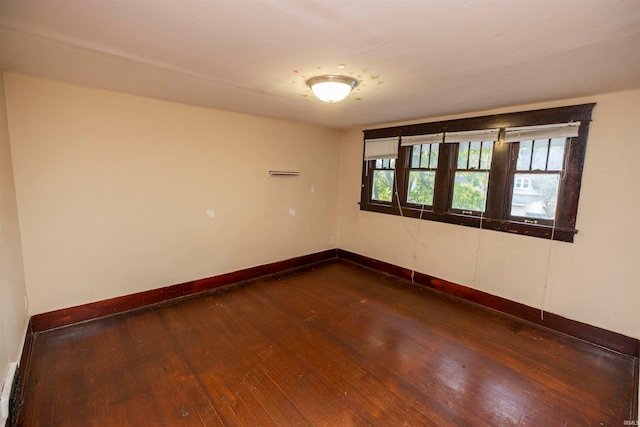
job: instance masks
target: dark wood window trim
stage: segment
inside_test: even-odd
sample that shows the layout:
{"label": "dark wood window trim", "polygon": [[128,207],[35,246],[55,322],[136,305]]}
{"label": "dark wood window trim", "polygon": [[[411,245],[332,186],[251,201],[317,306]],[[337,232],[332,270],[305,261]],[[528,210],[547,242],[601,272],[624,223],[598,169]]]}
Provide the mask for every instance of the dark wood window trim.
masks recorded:
{"label": "dark wood window trim", "polygon": [[457,132],[486,129],[500,129],[500,141],[504,136],[504,129],[508,127],[533,126],[574,122],[580,122],[578,137],[571,138],[570,147],[566,155],[563,183],[559,188],[557,212],[555,224],[543,221],[537,224],[526,223],[510,215],[510,201],[513,185],[514,151],[517,143],[495,143],[489,179],[485,212],[481,216],[462,214],[451,209],[453,178],[458,144],[441,144],[436,172],[436,185],[432,207],[427,207],[406,203],[407,197],[406,182],[410,165],[410,147],[399,147],[395,178],[397,191],[392,203],[378,203],[370,199],[370,180],[365,170],[372,164],[363,163],[360,210],[403,216],[526,235],[573,243],[574,236],[578,231],[575,227],[588,133],[592,113],[595,103],[443,121],[365,130],[364,139],[370,139],[435,134],[442,132]]}

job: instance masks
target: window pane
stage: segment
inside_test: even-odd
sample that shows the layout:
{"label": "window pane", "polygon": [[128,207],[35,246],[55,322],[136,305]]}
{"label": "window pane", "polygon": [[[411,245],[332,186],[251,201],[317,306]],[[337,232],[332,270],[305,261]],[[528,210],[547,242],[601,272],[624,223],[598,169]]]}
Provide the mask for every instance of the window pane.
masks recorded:
{"label": "window pane", "polygon": [[395,167],[396,159],[390,159],[389,162],[389,166],[387,166],[391,169],[395,169]]}
{"label": "window pane", "polygon": [[373,173],[372,199],[374,200],[392,202],[392,192],[394,180],[394,170],[375,170]]}
{"label": "window pane", "polygon": [[431,144],[431,151],[429,167],[434,169],[437,168],[438,161],[439,147],[439,143],[433,143],[435,144]]}
{"label": "window pane", "polygon": [[455,175],[452,208],[457,209],[473,211],[480,211],[484,212],[485,208],[487,186],[489,174],[488,172],[456,172]]}
{"label": "window pane", "polygon": [[432,205],[435,179],[435,171],[411,171],[409,175],[407,203],[414,203],[424,205]]}
{"label": "window pane", "polygon": [[564,152],[565,142],[566,138],[555,138],[551,140],[549,151],[549,159],[547,167],[547,170],[552,171],[558,171],[562,170],[563,166]]}
{"label": "window pane", "polygon": [[423,144],[422,146],[422,150],[420,166],[422,168],[428,168],[429,166],[429,154],[430,144]]}
{"label": "window pane", "polygon": [[548,144],[548,140],[534,140],[533,156],[532,161],[531,170],[546,170],[547,154]]}
{"label": "window pane", "polygon": [[482,144],[482,149],[480,163],[480,169],[486,170],[490,170],[491,161],[492,157],[493,141],[484,141]]}
{"label": "window pane", "polygon": [[512,197],[511,215],[521,217],[553,220],[555,216],[560,173],[528,174],[516,173],[514,179],[514,187]]}
{"label": "window pane", "polygon": [[467,142],[462,142],[460,143],[459,144],[458,155],[457,168],[460,169],[466,169],[467,167],[467,163],[469,151],[469,143]]}
{"label": "window pane", "polygon": [[420,157],[421,145],[414,145],[412,148],[412,154],[411,167],[414,168],[419,168],[420,166]]}
{"label": "window pane", "polygon": [[519,147],[518,158],[516,168],[518,170],[530,170],[531,155],[532,141],[522,141],[519,143]]}
{"label": "window pane", "polygon": [[479,169],[480,159],[481,141],[475,141],[470,143],[469,154],[469,158],[468,169]]}
{"label": "window pane", "polygon": [[381,159],[376,159],[375,162],[375,168],[382,168],[383,164],[383,160]]}

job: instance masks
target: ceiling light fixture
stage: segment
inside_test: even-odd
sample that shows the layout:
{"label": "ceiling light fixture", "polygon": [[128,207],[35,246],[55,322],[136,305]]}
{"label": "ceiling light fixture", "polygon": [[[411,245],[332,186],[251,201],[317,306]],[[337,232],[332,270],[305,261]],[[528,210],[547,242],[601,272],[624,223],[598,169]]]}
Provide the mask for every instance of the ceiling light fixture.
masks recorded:
{"label": "ceiling light fixture", "polygon": [[327,102],[338,102],[346,98],[349,94],[358,84],[358,80],[351,77],[340,75],[322,75],[310,78],[306,83],[311,89],[316,97],[322,101]]}

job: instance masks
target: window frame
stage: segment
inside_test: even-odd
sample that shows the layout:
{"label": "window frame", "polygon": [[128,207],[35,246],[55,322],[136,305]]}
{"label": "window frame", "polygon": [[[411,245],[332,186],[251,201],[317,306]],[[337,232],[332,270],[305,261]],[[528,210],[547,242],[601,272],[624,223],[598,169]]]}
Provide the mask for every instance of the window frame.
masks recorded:
{"label": "window frame", "polygon": [[[399,147],[394,176],[397,190],[391,203],[380,203],[370,198],[371,177],[367,176],[367,169],[375,160],[363,161],[360,210],[390,214],[525,235],[568,242],[573,242],[576,232],[576,220],[589,127],[594,103],[577,105],[417,124],[364,130],[364,139],[370,139],[434,134],[444,132],[460,132],[485,129],[500,129],[498,140],[494,144],[490,170],[485,210],[482,215],[471,215],[452,211],[453,184],[459,143],[444,143],[439,145],[439,161],[436,169],[434,197],[431,207],[407,203],[407,182],[411,165],[411,146]],[[503,143],[505,131],[507,127],[536,126],[580,122],[578,137],[568,138],[563,173],[563,181],[558,190],[556,221],[539,221],[535,223],[511,216],[511,199],[513,191],[517,150],[519,143]]]}
{"label": "window frame", "polygon": [[[513,186],[510,192],[508,202],[508,207],[512,208],[514,192],[516,188],[523,190],[532,190],[532,183],[530,178],[519,178],[523,180],[522,185],[526,179],[527,186],[518,187],[516,175],[519,174],[532,176],[533,175],[552,175],[556,174],[559,176],[558,191],[562,186],[562,180],[564,168],[568,161],[568,151],[572,145],[568,138],[565,138],[563,150],[563,167],[558,170],[548,168],[551,149],[551,143],[548,139],[547,145],[545,165],[545,169],[533,169],[534,153],[535,142],[540,140],[531,140],[531,151],[528,169],[518,169],[519,152],[521,141],[513,143],[512,151],[511,155],[513,160],[509,173]],[[555,219],[539,218],[534,218],[523,216],[515,215],[510,212],[508,214],[509,219],[520,222],[553,226]],[[558,194],[556,209],[558,209],[559,203],[559,196]]]}
{"label": "window frame", "polygon": [[[486,143],[491,143],[491,158],[493,155],[493,150],[495,147],[495,141],[487,141],[465,141],[464,143],[468,144],[467,149],[467,155],[466,168],[460,168],[459,162],[460,152],[462,142],[453,144],[456,146],[454,158],[453,167],[450,172],[451,176],[451,203],[449,207],[449,211],[456,214],[479,216],[484,216],[484,212],[486,212],[488,196],[488,188],[491,177],[491,171],[490,164],[488,169],[482,169],[482,152]],[[484,199],[484,210],[469,210],[453,207],[455,192],[455,181],[457,173],[487,173],[487,194],[483,195]],[[480,142],[480,150],[477,162],[478,166],[477,168],[471,167],[470,163],[471,151],[471,144]]]}
{"label": "window frame", "polygon": [[[381,159],[376,159],[372,160],[371,166],[369,169],[371,183],[369,196],[371,200],[375,203],[385,204],[389,205],[395,202],[394,197],[395,199],[395,180],[397,159],[393,158],[383,158]],[[376,171],[391,171],[393,176],[393,181],[391,185],[391,200],[387,201],[379,199],[373,199],[373,183]],[[382,163],[382,167],[378,167],[376,163],[379,161],[383,162]],[[388,162],[389,166],[385,167],[383,163]],[[391,163],[394,163],[392,168]]]}
{"label": "window frame", "polygon": [[[435,187],[435,180],[437,179],[436,174],[438,161],[434,167],[431,166],[431,156],[433,152],[433,145],[438,145],[438,160],[439,158],[439,152],[440,148],[443,144],[439,142],[428,143],[418,144],[408,147],[409,154],[408,165],[405,169],[404,174],[404,179],[407,184],[406,192],[404,195],[404,203],[408,206],[423,210],[426,209],[431,209],[433,205],[433,198],[430,204],[422,204],[408,201],[409,197],[409,190],[408,186],[411,172],[434,172],[434,189]],[[421,167],[422,159],[422,149],[424,145],[429,145],[429,159],[427,167]],[[413,154],[412,150],[416,147],[420,147],[420,165],[414,168],[412,164]]]}

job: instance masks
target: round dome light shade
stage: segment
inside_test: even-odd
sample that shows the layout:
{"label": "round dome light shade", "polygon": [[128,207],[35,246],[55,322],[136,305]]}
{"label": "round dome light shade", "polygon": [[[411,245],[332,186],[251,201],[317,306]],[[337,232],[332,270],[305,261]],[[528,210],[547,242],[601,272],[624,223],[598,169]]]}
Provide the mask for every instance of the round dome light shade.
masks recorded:
{"label": "round dome light shade", "polygon": [[346,98],[353,88],[357,87],[358,81],[350,77],[338,75],[324,75],[314,77],[308,80],[307,84],[312,90],[315,96],[322,101],[327,102],[338,102]]}

